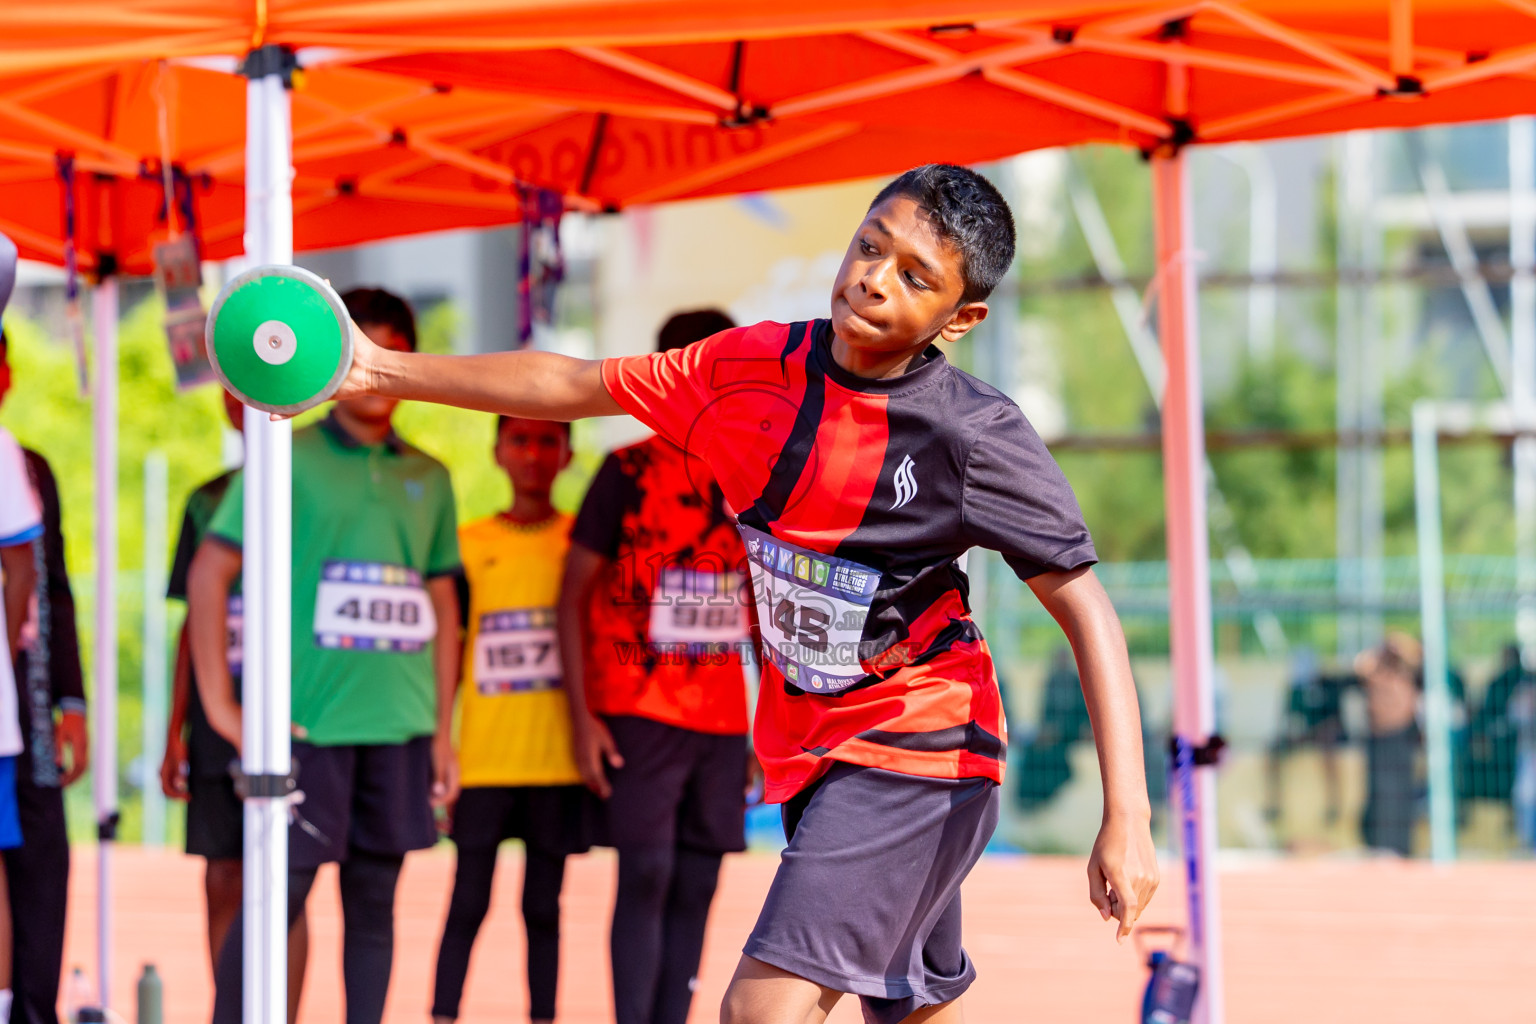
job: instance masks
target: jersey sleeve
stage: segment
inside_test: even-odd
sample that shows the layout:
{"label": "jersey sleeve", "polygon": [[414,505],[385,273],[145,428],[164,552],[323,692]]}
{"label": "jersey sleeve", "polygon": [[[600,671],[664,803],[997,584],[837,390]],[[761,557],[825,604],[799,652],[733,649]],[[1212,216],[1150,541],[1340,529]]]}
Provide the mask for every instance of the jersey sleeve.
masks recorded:
{"label": "jersey sleeve", "polygon": [[617,558],[621,539],[621,528],[624,510],[634,503],[636,487],[635,479],[625,472],[617,454],[610,454],[600,468],[588,490],[572,527],[571,541],[611,560]]}
{"label": "jersey sleeve", "polygon": [[187,599],[187,589],[190,566],[196,551],[198,540],[197,529],[190,506],[184,513],[167,587],[166,598],[184,601]]}
{"label": "jersey sleeve", "polygon": [[427,564],[424,575],[429,579],[453,575],[461,569],[462,564],[459,543],[456,504],[450,475],[445,467],[438,463],[436,470],[438,478],[435,485],[438,490],[438,513]]}
{"label": "jersey sleeve", "polygon": [[965,536],[971,544],[1000,552],[1019,578],[1025,580],[1048,571],[1067,571],[1096,563],[1097,556],[1072,488],[1042,441],[1016,405],[1003,404],[971,445],[966,464],[962,497],[962,514]]}
{"label": "jersey sleeve", "polygon": [[0,430],[0,546],[7,547],[29,543],[43,534],[43,523],[26,468],[21,448],[8,431]]}
{"label": "jersey sleeve", "polygon": [[685,449],[693,423],[716,395],[716,365],[722,353],[734,350],[750,328],[733,328],[682,348],[667,352],[608,358],[602,364],[603,381],[610,394],[624,410],[677,446]]}
{"label": "jersey sleeve", "polygon": [[205,539],[211,537],[233,547],[240,547],[243,543],[244,511],[243,492],[244,472],[237,472],[233,476],[221,502],[210,520],[205,533]]}

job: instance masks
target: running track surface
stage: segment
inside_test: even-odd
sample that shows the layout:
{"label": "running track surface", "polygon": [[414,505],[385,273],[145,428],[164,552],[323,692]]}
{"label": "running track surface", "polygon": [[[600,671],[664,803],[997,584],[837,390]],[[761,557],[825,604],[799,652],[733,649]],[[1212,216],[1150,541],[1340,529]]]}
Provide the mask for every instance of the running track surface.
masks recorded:
{"label": "running track surface", "polygon": [[[1229,1022],[1241,1024],[1475,1021],[1479,1024],[1529,1023],[1536,954],[1529,932],[1536,917],[1536,862],[1469,863],[1447,868],[1390,861],[1290,861],[1233,864],[1223,869]],[[1132,1023],[1145,975],[1128,943],[1120,948],[1087,901],[1083,861],[1071,858],[986,857],[965,886],[966,943],[981,973],[966,1002],[971,1023],[1084,1021]],[[154,961],[165,979],[166,1024],[205,1023],[211,992],[202,927],[201,862],[172,852],[124,847],[113,851],[115,1008],[132,1022],[134,982],[144,961]],[[562,1024],[603,1024],[610,1021],[607,934],[614,870],[612,855],[600,852],[572,860],[566,883],[560,1008]],[[396,956],[386,1024],[426,1024],[438,935],[452,878],[452,851],[440,849],[409,858],[399,894]],[[475,951],[463,1015],[464,1023],[527,1021],[517,897],[521,861],[507,852],[498,871],[495,902]],[[751,854],[728,859],[713,917],[692,1022],[710,1023],[777,862],[773,855]],[[324,873],[310,902],[312,945],[302,1024],[340,1023],[339,916],[333,877]],[[94,972],[95,850],[79,847],[75,857],[66,968],[75,962]],[[1146,919],[1171,922],[1183,914],[1176,867],[1166,864],[1163,887]],[[831,1019],[839,1024],[859,1021],[856,1002],[845,998]]]}

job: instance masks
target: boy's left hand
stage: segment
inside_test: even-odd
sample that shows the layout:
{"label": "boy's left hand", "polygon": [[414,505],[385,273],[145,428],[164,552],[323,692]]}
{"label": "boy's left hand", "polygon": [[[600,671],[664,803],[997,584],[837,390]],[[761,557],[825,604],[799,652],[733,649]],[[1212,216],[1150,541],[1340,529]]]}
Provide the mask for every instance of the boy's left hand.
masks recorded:
{"label": "boy's left hand", "polygon": [[450,736],[441,735],[434,738],[432,746],[433,780],[431,791],[431,803],[434,808],[449,808],[456,802],[460,791],[460,773],[458,761]]}
{"label": "boy's left hand", "polygon": [[69,787],[82,776],[89,766],[89,752],[88,729],[85,714],[72,710],[63,713],[55,726],[55,735],[58,764],[63,771],[60,781],[62,787]]}
{"label": "boy's left hand", "polygon": [[1151,899],[1159,884],[1159,871],[1147,817],[1138,815],[1112,815],[1106,814],[1088,862],[1090,900],[1106,921],[1113,917],[1118,921],[1117,942],[1131,934],[1132,927]]}

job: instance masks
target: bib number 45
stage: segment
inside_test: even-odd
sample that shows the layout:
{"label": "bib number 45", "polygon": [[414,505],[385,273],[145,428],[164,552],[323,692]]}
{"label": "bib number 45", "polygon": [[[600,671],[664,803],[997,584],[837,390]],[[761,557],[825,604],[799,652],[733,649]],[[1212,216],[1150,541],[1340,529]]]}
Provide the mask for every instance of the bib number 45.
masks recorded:
{"label": "bib number 45", "polygon": [[832,616],[826,611],[803,603],[798,605],[786,597],[780,597],[774,607],[772,614],[774,624],[786,638],[792,638],[802,646],[819,653],[824,653],[828,650],[830,642],[828,630],[832,622]]}

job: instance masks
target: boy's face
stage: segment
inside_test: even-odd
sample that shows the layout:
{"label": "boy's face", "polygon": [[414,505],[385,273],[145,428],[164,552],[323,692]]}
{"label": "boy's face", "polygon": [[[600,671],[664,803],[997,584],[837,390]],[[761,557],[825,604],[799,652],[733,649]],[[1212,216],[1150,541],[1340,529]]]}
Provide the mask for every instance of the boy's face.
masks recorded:
{"label": "boy's face", "polygon": [[[365,397],[345,400],[336,404],[345,408],[349,415],[365,423],[378,424],[388,422],[399,404],[397,400],[372,395]],[[411,352],[411,347],[406,338],[387,326],[376,324],[358,324],[364,334],[378,346],[399,352]]]}
{"label": "boy's face", "polygon": [[547,421],[523,419],[513,419],[502,423],[494,449],[496,463],[508,474],[515,493],[547,497],[557,476],[570,463],[571,453],[565,425]]}
{"label": "boy's face", "polygon": [[895,195],[870,210],[856,232],[837,275],[832,295],[831,321],[838,339],[857,349],[895,353],[924,347],[932,341],[956,341],[987,315],[985,302],[961,303],[964,285],[960,252],[934,230],[923,207],[911,198]]}

